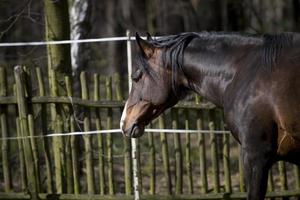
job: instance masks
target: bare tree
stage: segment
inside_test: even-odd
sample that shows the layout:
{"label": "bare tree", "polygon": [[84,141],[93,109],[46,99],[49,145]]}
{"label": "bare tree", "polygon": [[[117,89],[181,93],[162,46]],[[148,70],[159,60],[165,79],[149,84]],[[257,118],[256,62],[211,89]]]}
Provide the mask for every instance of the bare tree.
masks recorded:
{"label": "bare tree", "polygon": [[197,16],[196,12],[195,5],[192,1],[180,0],[156,0],[156,23],[157,31],[155,31],[159,34],[175,34],[186,31],[197,31],[199,28],[199,24],[197,20]]}
{"label": "bare tree", "polygon": [[[71,8],[70,14],[71,32],[71,39],[76,40],[88,38],[90,34],[91,26],[90,22],[91,18],[91,1],[89,0],[74,0],[72,5]],[[71,57],[73,76],[77,76],[78,73],[85,67],[87,67],[89,58],[89,45],[84,43],[73,43],[71,46]]]}
{"label": "bare tree", "polygon": [[286,30],[291,30],[293,25],[292,6],[292,1],[290,0],[254,0],[248,1],[244,0],[244,8],[246,16],[246,19],[248,19],[247,25],[251,31],[262,33],[267,32],[280,32]]}

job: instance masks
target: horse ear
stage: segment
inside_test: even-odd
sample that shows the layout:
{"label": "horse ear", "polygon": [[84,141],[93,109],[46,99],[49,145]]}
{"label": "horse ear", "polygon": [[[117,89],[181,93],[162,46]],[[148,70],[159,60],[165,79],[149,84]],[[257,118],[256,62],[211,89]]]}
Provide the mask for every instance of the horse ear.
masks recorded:
{"label": "horse ear", "polygon": [[153,41],[152,37],[149,32],[145,33],[147,34],[147,41]]}
{"label": "horse ear", "polygon": [[136,33],[136,40],[138,45],[140,49],[140,50],[145,57],[149,59],[153,54],[154,52],[155,47],[150,43],[149,42],[144,40],[140,37],[138,33]]}

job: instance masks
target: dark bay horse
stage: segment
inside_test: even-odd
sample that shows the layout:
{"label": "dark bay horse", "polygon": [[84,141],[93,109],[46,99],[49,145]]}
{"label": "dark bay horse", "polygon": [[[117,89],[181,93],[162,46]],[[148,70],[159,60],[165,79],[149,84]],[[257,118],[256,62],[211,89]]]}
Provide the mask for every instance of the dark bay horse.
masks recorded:
{"label": "dark bay horse", "polygon": [[223,109],[226,122],[233,135],[241,145],[244,165],[248,199],[263,199],[266,193],[268,172],[273,163],[279,160],[284,160],[300,165],[300,34],[294,33],[287,33],[259,36],[230,33],[204,33],[186,33],[165,37],[153,41],[150,36],[145,41],[136,34],[136,40],[140,50],[137,61],[137,69],[132,76],[133,82],[132,89],[123,112],[120,125],[124,135],[131,137],[140,137],[144,132],[144,128],[150,121],[158,116],[166,109],[174,105],[185,96],[188,91],[194,91]]}

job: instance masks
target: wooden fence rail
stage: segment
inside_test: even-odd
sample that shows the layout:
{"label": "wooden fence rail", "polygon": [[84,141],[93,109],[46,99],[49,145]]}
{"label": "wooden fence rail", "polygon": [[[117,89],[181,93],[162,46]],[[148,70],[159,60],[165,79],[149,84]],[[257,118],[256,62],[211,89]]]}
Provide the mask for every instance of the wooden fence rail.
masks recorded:
{"label": "wooden fence rail", "polygon": [[[120,134],[104,134],[47,138],[43,137],[26,139],[10,140],[4,139],[11,137],[34,136],[40,136],[55,132],[60,133],[79,131],[104,130],[119,128],[119,121],[125,98],[122,91],[127,91],[120,76],[106,77],[96,74],[81,73],[80,80],[73,80],[69,77],[65,77],[65,83],[49,82],[44,77],[40,68],[31,69],[18,66],[14,70],[14,77],[7,77],[5,69],[0,67],[0,132],[1,136],[0,191],[0,199],[132,199],[132,171],[130,139],[124,137]],[[179,103],[173,108],[167,111],[150,125],[153,128],[194,129],[202,129],[209,130],[210,134],[147,133],[139,139],[138,154],[138,159],[141,170],[138,175],[141,182],[142,199],[236,199],[245,198],[245,185],[239,146],[229,134],[215,134],[214,130],[225,130],[221,113],[214,105],[203,100],[197,95],[190,95],[186,100]],[[279,162],[270,170],[268,193],[269,198],[280,197],[284,198],[300,196],[300,172],[299,167],[283,162]],[[74,96],[72,81],[78,81],[80,85],[80,96]],[[58,84],[64,85],[67,96],[60,96],[57,91]]]}

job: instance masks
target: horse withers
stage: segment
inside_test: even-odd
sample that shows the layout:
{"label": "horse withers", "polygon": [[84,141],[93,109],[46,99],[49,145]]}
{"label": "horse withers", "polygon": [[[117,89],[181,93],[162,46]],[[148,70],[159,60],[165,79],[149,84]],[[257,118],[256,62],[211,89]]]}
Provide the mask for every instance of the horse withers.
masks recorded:
{"label": "horse withers", "polygon": [[273,164],[280,159],[300,165],[300,35],[295,33],[286,33],[260,36],[229,33],[185,33],[161,38],[157,40],[148,39],[143,41],[137,34],[136,39],[139,49],[139,54],[137,58],[137,69],[132,76],[133,83],[131,91],[123,112],[120,124],[123,134],[129,137],[140,137],[144,132],[145,126],[165,110],[174,105],[190,91],[194,91],[223,109],[227,126],[241,145],[244,165],[248,200],[264,199],[267,187],[268,171]]}

